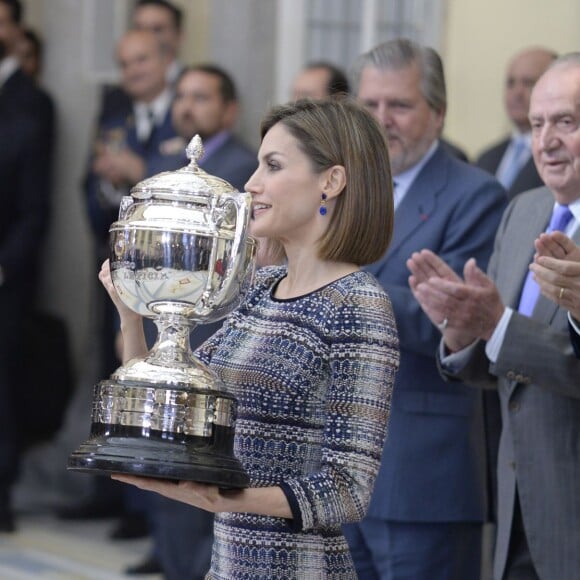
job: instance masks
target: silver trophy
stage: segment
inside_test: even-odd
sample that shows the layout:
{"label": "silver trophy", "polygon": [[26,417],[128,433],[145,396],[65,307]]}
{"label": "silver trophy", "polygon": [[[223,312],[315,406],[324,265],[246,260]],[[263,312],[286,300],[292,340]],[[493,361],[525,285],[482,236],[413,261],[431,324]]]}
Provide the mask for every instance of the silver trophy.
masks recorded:
{"label": "silver trophy", "polygon": [[90,437],[69,458],[68,469],[88,472],[127,473],[153,477],[191,480],[215,484],[223,488],[246,487],[250,479],[232,453],[237,401],[214,372],[193,355],[189,341],[190,332],[196,324],[214,322],[224,317],[239,304],[253,277],[256,242],[248,236],[251,196],[237,191],[227,182],[205,172],[196,165],[203,152],[201,139],[196,135],[186,149],[191,164],[175,172],[164,172],[137,184],[121,205],[119,220],[110,227],[110,263],[113,283],[124,303],[139,314],[154,319],[158,329],[157,341],[147,356],[131,360],[95,386]]}

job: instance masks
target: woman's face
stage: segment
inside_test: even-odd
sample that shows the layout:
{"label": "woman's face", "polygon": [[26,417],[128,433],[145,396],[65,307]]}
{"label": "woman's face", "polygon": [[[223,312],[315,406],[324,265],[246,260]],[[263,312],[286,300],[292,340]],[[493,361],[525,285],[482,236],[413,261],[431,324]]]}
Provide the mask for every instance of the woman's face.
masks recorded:
{"label": "woman's face", "polygon": [[321,216],[319,211],[326,171],[319,174],[314,172],[310,160],[299,147],[298,142],[281,122],[272,127],[264,137],[258,154],[259,166],[246,184],[246,190],[253,195],[253,217],[250,230],[253,236],[277,239],[283,242],[297,242],[311,244],[320,237],[328,223],[329,215]]}

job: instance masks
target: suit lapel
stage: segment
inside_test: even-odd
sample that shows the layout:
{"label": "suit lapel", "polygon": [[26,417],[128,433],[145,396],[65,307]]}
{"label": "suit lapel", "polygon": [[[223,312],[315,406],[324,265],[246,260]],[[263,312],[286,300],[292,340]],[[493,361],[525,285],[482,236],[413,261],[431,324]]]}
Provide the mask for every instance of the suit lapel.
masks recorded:
{"label": "suit lapel", "polygon": [[[526,202],[527,206],[523,212],[524,219],[516,217],[508,222],[507,227],[513,229],[513,234],[507,237],[508,245],[502,246],[501,251],[506,266],[502,270],[506,273],[498,287],[504,299],[504,304],[511,307],[517,312],[522,290],[529,270],[529,266],[535,253],[534,242],[540,233],[544,232],[549,222],[554,200],[552,195],[546,187],[544,191],[545,195],[538,199],[533,193],[525,194],[519,200],[521,204]],[[511,380],[505,386],[507,395],[509,400],[520,383]],[[537,305],[542,298],[541,295],[536,304],[536,308],[544,308]],[[536,309],[532,318],[536,319]]]}
{"label": "suit lapel", "polygon": [[446,184],[448,168],[442,148],[439,146],[433,156],[422,169],[411,185],[407,193],[395,212],[395,225],[393,238],[386,258],[395,253],[401,245],[430,219],[436,209],[438,196]]}
{"label": "suit lapel", "polygon": [[542,183],[537,172],[533,158],[532,156],[520,170],[510,188],[510,192],[513,191],[521,192],[533,188],[537,187]]}
{"label": "suit lapel", "polygon": [[504,281],[504,296],[505,304],[510,306],[517,310],[523,286],[529,270],[529,266],[535,253],[534,242],[540,233],[544,232],[549,221],[554,201],[552,195],[550,193],[533,204],[526,213],[526,219],[525,223],[513,220],[508,223],[508,227],[516,228],[517,242],[501,249],[502,253],[506,256],[506,263],[513,265],[509,270],[509,274]]}
{"label": "suit lapel", "polygon": [[168,109],[161,124],[154,124],[146,141],[140,141],[137,136],[136,125],[133,116],[131,122],[129,132],[129,139],[135,152],[144,158],[159,153],[160,143],[166,139],[175,136],[175,132],[172,126],[171,115],[170,109]]}

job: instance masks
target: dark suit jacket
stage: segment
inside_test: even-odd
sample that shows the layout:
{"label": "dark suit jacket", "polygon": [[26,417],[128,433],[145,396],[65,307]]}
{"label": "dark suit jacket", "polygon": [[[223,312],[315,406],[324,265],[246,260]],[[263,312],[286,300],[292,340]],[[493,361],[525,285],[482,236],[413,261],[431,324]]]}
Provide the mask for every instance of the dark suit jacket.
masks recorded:
{"label": "dark suit jacket", "polygon": [[423,312],[412,294],[408,284],[409,272],[405,263],[413,252],[426,248],[431,249],[460,273],[467,258],[475,257],[481,267],[485,267],[492,250],[493,237],[507,202],[504,190],[499,183],[485,172],[452,157],[440,146],[417,177],[396,211],[394,237],[386,256],[368,268],[379,280],[392,300],[400,339],[401,359],[394,390],[388,436],[384,449],[382,463],[368,512],[369,516],[392,521],[419,522],[483,521],[486,508],[485,475],[485,457],[480,393],[461,384],[445,382],[438,373],[435,356],[440,334]]}
{"label": "dark suit jacket", "polygon": [[53,148],[54,120],[53,104],[49,97],[18,69],[0,86],[0,243],[0,261],[4,274],[4,281],[0,288],[0,490],[9,485],[17,476],[17,461],[22,441],[18,434],[23,422],[15,397],[15,390],[27,391],[25,365],[30,362],[30,345],[25,344],[25,318],[32,312],[34,296],[39,280],[39,266],[44,237],[48,226],[50,202],[51,160]]}
{"label": "dark suit jacket", "polygon": [[580,358],[580,336],[570,324],[570,335],[573,348],[575,353],[578,358]]}
{"label": "dark suit jacket", "polygon": [[0,88],[0,200],[2,207],[0,214],[0,263],[5,273],[5,288],[14,285],[20,290],[32,291],[32,287],[39,281],[37,270],[42,238],[47,228],[49,216],[51,177],[51,166],[54,132],[54,108],[50,97],[20,71],[16,70]]}
{"label": "dark suit jacket", "polygon": [[[538,173],[533,158],[530,158],[520,171],[507,192],[509,201],[519,193],[542,186],[543,182]],[[476,165],[494,175],[498,168],[505,152],[510,142],[509,138],[495,145],[483,152],[477,160]]]}
{"label": "dark suit jacket", "polygon": [[121,117],[122,118],[126,117],[132,114],[132,101],[130,96],[118,85],[104,85],[102,88],[100,109],[98,114],[97,121],[99,125],[105,123],[110,120]]}
{"label": "dark suit jacket", "polygon": [[[256,153],[231,133],[227,140],[209,156],[205,156],[200,160],[199,165],[204,171],[227,181],[240,191],[244,191],[245,184],[257,168],[257,158]],[[186,143],[172,156],[167,154],[159,163],[160,171],[169,171],[184,166],[189,163],[184,151]]]}
{"label": "dark suit jacket", "polygon": [[577,333],[574,329],[570,323],[570,342],[572,343],[572,347],[574,350],[574,352],[579,359],[580,357],[580,334]]}
{"label": "dark suit jacket", "polygon": [[[497,361],[491,365],[485,354],[485,343],[481,340],[470,350],[468,362],[457,376],[468,383],[497,390],[500,398],[503,424],[498,461],[499,502],[498,523],[494,564],[494,578],[502,577],[507,558],[517,482],[520,503],[531,556],[540,578],[564,580],[577,580],[580,567],[580,506],[578,499],[580,476],[580,362],[575,356],[571,345],[566,311],[540,294],[531,318],[518,314],[517,309],[522,289],[534,251],[534,240],[548,225],[554,202],[553,194],[546,188],[542,187],[515,198],[506,211],[500,225],[488,271],[495,283],[505,304],[514,308]],[[577,244],[580,240],[580,231],[573,236]]]}

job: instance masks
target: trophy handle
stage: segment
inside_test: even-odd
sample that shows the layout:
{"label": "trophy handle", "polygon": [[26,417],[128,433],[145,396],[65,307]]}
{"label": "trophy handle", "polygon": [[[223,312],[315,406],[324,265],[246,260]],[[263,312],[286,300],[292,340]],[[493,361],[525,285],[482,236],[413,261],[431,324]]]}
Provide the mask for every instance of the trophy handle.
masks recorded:
{"label": "trophy handle", "polygon": [[[231,257],[232,255],[232,265],[230,270],[225,277],[224,283],[219,292],[214,297],[214,301],[218,304],[222,304],[232,290],[232,286],[239,289],[240,283],[239,277],[242,264],[245,262],[245,252],[246,234],[249,224],[251,213],[251,195],[248,193],[238,193],[237,195],[226,198],[223,207],[233,204],[236,210],[237,215]],[[236,290],[235,295],[240,294]]]}

